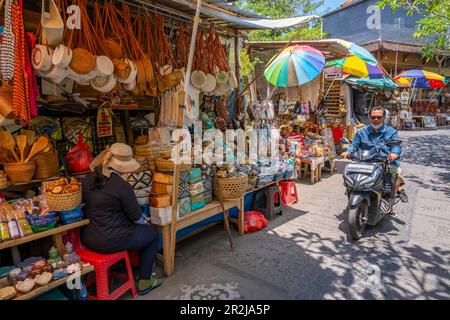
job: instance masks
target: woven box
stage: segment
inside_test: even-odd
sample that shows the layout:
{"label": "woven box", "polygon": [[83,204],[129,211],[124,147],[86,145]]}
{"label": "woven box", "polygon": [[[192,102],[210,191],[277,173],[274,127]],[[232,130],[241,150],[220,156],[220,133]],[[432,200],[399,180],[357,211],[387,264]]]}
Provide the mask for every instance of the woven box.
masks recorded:
{"label": "woven box", "polygon": [[195,168],[190,170],[190,174],[189,179],[190,179],[190,183],[196,183],[202,181],[202,172],[200,168]]}
{"label": "woven box", "polygon": [[212,176],[204,176],[202,177],[203,187],[205,191],[211,191],[212,193],[213,187],[213,180]]}
{"label": "woven box", "polygon": [[204,199],[205,204],[208,204],[212,202],[213,200],[213,191],[211,190],[207,191],[206,191],[203,193]]}
{"label": "woven box", "polygon": [[189,197],[182,199],[179,200],[178,209],[178,217],[181,217],[185,215],[190,212],[191,212],[191,198]]}
{"label": "woven box", "polygon": [[191,210],[194,211],[202,208],[205,206],[204,195],[202,192],[201,194],[200,194],[196,196],[191,196]]}

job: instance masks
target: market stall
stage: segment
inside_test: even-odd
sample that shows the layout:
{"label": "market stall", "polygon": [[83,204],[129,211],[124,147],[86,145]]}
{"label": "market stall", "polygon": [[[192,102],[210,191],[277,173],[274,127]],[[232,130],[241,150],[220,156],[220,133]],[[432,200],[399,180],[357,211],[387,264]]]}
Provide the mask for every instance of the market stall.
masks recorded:
{"label": "market stall", "polygon": [[399,86],[403,88],[401,93],[402,109],[410,109],[412,116],[410,120],[415,127],[428,128],[436,128],[440,125],[446,125],[448,113],[447,84],[447,79],[439,74],[423,70],[416,70],[412,69],[401,73],[394,78]]}
{"label": "market stall", "polygon": [[[223,220],[231,246],[232,242],[228,219],[236,223],[239,234],[244,235],[244,211],[248,209],[247,198],[256,192],[294,175],[294,163],[283,155],[262,153],[272,138],[269,128],[278,128],[250,122],[247,113],[251,112],[240,97],[239,50],[241,39],[239,29],[270,28],[297,25],[307,22],[314,17],[305,17],[276,21],[255,16],[238,20],[209,4],[204,7],[196,6],[189,1],[164,2],[160,4],[96,2],[78,0],[73,3],[79,8],[80,20],[70,20],[69,2],[63,1],[43,1],[41,8],[29,1],[5,1],[5,15],[0,54],[1,74],[0,115],[0,219],[2,223],[0,244],[1,286],[1,299],[25,299],[32,298],[60,285],[75,273],[102,272],[78,259],[78,229],[90,223],[84,218],[81,182],[90,171],[90,162],[116,141],[131,145],[141,167],[124,177],[132,187],[145,216],[161,233],[161,246],[164,271],[167,276],[173,273],[176,242]],[[233,142],[217,138],[231,129],[246,133],[241,150]],[[251,130],[266,129],[255,138],[263,141],[252,159],[249,155],[253,144]],[[208,163],[193,164],[197,154],[210,154]],[[48,245],[32,246],[33,242],[41,243],[51,238],[54,248],[46,252]],[[231,157],[234,161],[224,163],[217,150],[225,150],[224,157]],[[207,136],[198,143],[196,134]],[[189,160],[185,164],[177,162],[180,158]],[[189,144],[195,145],[191,150],[183,148]],[[264,111],[265,117],[272,118]]]}

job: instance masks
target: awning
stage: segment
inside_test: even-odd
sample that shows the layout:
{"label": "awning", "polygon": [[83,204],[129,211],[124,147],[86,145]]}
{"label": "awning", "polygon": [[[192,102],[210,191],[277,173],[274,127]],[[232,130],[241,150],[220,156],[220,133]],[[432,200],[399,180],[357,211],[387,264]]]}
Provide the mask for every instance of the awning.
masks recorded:
{"label": "awning", "polygon": [[383,79],[358,78],[353,76],[347,77],[344,81],[350,85],[364,88],[369,90],[373,90],[377,91],[382,90],[388,90],[393,91],[397,89],[398,87],[392,80],[385,76]]}
{"label": "awning", "polygon": [[[320,18],[318,15],[314,15],[281,19],[258,18],[246,17],[228,14],[223,10],[218,10],[206,4],[201,7],[201,13],[207,16],[213,17],[225,21],[230,22],[234,28],[259,30],[264,29],[281,29],[301,25]],[[174,2],[187,7],[194,9],[196,5],[196,1],[184,0],[171,0]]]}

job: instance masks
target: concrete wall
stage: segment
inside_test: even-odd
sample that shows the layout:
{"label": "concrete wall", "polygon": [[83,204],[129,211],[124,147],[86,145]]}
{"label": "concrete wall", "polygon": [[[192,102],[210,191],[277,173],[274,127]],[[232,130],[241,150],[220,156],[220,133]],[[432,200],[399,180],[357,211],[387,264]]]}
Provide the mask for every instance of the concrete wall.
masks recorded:
{"label": "concrete wall", "polygon": [[368,28],[367,23],[368,18],[374,13],[367,12],[369,7],[375,5],[380,0],[355,0],[355,5],[346,7],[345,9],[337,11],[323,17],[323,31],[329,34],[329,38],[339,38],[354,42],[358,44],[365,44],[379,39],[396,42],[397,41],[404,43],[415,44],[420,44],[421,42],[413,38],[416,22],[421,18],[416,14],[411,16],[407,16],[406,11],[399,9],[394,15],[389,6],[380,11],[381,23],[379,29],[372,29]]}

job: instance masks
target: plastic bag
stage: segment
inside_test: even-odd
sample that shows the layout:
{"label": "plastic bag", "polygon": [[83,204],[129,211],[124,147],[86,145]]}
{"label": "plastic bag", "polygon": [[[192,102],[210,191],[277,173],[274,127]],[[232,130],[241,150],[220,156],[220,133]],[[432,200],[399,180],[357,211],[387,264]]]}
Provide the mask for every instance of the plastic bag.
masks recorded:
{"label": "plastic bag", "polygon": [[93,159],[92,153],[87,145],[83,141],[83,136],[81,131],[79,135],[79,140],[78,144],[73,147],[66,155],[66,161],[71,172],[74,173],[79,173],[86,172],[90,170],[89,166]]}
{"label": "plastic bag", "polygon": [[249,212],[245,212],[244,221],[244,232],[247,233],[255,232],[267,226],[268,225],[268,221],[261,212],[257,211],[247,211]]}

